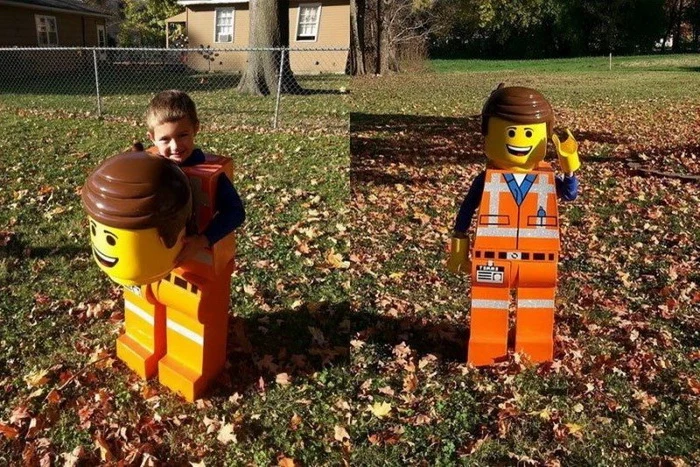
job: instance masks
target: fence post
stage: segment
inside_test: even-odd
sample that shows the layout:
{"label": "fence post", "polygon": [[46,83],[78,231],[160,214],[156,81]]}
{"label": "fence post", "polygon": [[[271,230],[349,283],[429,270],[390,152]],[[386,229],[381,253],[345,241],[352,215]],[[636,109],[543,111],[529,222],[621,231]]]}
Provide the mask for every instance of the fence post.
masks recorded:
{"label": "fence post", "polygon": [[96,88],[97,100],[97,109],[98,117],[102,116],[101,115],[101,101],[99,85],[98,63],[97,58],[97,53],[96,48],[93,47],[93,54],[94,68]]}
{"label": "fence post", "polygon": [[274,120],[273,127],[276,130],[278,126],[278,120],[280,99],[281,93],[282,77],[285,58],[285,48],[281,49],[280,67],[279,72],[277,94],[276,99]]}

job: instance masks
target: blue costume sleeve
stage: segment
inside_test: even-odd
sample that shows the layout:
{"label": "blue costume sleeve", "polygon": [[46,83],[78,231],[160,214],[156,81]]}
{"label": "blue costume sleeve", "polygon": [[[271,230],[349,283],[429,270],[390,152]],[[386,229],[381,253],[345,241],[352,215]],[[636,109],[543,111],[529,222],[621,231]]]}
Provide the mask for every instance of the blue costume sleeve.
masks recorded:
{"label": "blue costume sleeve", "polygon": [[556,176],[555,180],[557,196],[567,201],[572,201],[576,199],[579,185],[579,182],[575,175],[569,176],[566,175],[562,178]]}
{"label": "blue costume sleeve", "polygon": [[221,175],[217,182],[216,203],[215,207],[217,212],[204,233],[208,240],[210,245],[213,245],[241,225],[245,219],[245,213],[243,204],[235,188],[227,176]]}
{"label": "blue costume sleeve", "polygon": [[468,229],[473,216],[481,201],[483,193],[485,181],[485,171],[482,171],[474,180],[461,206],[455,222],[454,231],[465,233]]}

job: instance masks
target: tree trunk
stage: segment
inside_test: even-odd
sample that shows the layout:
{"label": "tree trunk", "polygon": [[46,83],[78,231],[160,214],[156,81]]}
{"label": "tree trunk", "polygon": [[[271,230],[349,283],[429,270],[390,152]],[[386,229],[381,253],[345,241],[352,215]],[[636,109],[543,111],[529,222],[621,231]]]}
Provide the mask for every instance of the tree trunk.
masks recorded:
{"label": "tree trunk", "polygon": [[350,63],[350,73],[353,75],[365,75],[364,50],[364,0],[351,0],[350,4],[351,6],[351,40]]}
{"label": "tree trunk", "polygon": [[[669,20],[667,28],[662,41],[661,53],[665,52],[666,45],[665,45],[671,35],[674,31],[679,13],[680,4],[682,0],[673,0],[670,7],[669,16]],[[676,47],[675,45],[678,39],[677,37],[673,37],[672,50]]]}
{"label": "tree trunk", "polygon": [[[273,0],[250,0],[249,5],[250,26],[249,39],[249,46],[257,48],[279,48],[288,46],[289,40],[288,24],[289,20],[289,2]],[[237,89],[240,93],[265,96],[275,93],[278,86],[280,75],[280,63],[282,55],[282,51],[250,51],[248,55],[248,63]],[[281,87],[280,91],[284,93],[299,93],[303,90],[296,81],[289,62],[289,57],[286,52],[282,72]]]}
{"label": "tree trunk", "polygon": [[390,21],[389,12],[390,0],[378,0],[378,11],[377,18],[378,38],[377,53],[378,57],[377,66],[377,74],[386,74],[389,70],[389,27]]}

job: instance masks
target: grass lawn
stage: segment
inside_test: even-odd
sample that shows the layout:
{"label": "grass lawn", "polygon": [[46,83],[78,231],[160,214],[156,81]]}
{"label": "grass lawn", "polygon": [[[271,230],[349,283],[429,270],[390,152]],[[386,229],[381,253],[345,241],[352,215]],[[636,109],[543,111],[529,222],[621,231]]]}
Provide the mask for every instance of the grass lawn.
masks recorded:
{"label": "grass lawn", "polygon": [[[150,457],[178,465],[205,460],[207,464],[276,463],[279,455],[312,463],[343,458],[342,448],[328,449],[334,435],[332,422],[343,418],[334,404],[347,396],[351,388],[340,382],[348,378],[348,368],[339,364],[348,359],[349,324],[348,281],[344,263],[349,255],[347,95],[291,96],[299,101],[294,111],[314,110],[313,118],[275,130],[238,121],[235,114],[217,115],[207,106],[223,95],[193,96],[200,105],[203,128],[197,143],[213,152],[234,157],[235,183],[247,207],[247,222],[240,231],[238,265],[232,284],[229,365],[212,392],[195,404],[187,404],[154,381],[142,382],[115,358],[114,343],[122,324],[121,291],[96,267],[89,251],[88,226],[80,204],[79,191],[87,175],[100,161],[143,139],[146,130],[139,120],[150,94],[124,97],[140,102],[140,112],[106,116],[104,120],[67,110],[75,97],[52,95],[51,106],[40,100],[22,106],[5,94],[0,100],[0,182],[0,388],[0,464],[33,464],[48,458],[59,464],[80,459],[83,465],[94,465],[101,460],[125,459],[128,464],[139,464]],[[262,106],[272,100],[245,98]]]}
{"label": "grass lawn", "polygon": [[[685,175],[699,175],[700,142],[700,56],[619,58],[611,73],[604,60],[594,66],[595,59],[524,62],[436,61],[430,65],[438,72],[353,80],[354,107],[351,115],[352,301],[360,315],[376,315],[376,323],[353,344],[361,364],[359,400],[391,404],[390,415],[369,423],[359,419],[352,433],[357,464],[496,465],[694,465],[700,462],[700,275],[696,264],[700,255],[699,182],[641,174],[627,163]],[[445,271],[445,249],[458,208],[473,179],[485,166],[478,114],[488,94],[499,82],[536,87],[551,99],[559,127],[570,127],[579,142],[582,159],[580,194],[576,202],[561,204],[563,252],[560,264],[554,363],[534,367],[516,356],[492,368],[476,370],[464,364],[469,314],[469,280]]]}
{"label": "grass lawn", "polygon": [[[233,278],[228,367],[210,394],[193,404],[187,404],[154,381],[142,382],[114,357],[114,341],[121,329],[121,293],[94,264],[89,252],[87,223],[77,193],[90,169],[144,135],[137,108],[147,100],[148,91],[123,96],[124,110],[98,119],[70,109],[73,96],[0,96],[0,203],[0,446],[0,464],[123,461],[126,465],[204,463],[208,465],[433,465],[552,464],[633,465],[653,463],[699,463],[700,322],[697,262],[700,239],[697,183],[640,176],[626,167],[627,159],[669,171],[698,175],[699,78],[691,72],[639,70],[636,79],[614,70],[604,82],[596,72],[511,71],[430,73],[353,80],[350,95],[316,95],[285,108],[301,122],[272,132],[266,124],[217,110],[226,97],[217,90],[195,96],[203,111],[200,146],[235,158],[235,183],[247,205],[248,219],[239,236],[239,267]],[[534,367],[516,357],[492,369],[474,370],[463,361],[468,319],[468,280],[444,271],[444,249],[458,205],[483,162],[476,115],[490,88],[501,81],[537,86],[552,98],[560,124],[571,127],[582,145],[581,199],[562,207],[564,252],[561,264],[555,363]],[[656,83],[642,95],[638,80]],[[351,136],[347,132],[348,110],[352,109]]]}

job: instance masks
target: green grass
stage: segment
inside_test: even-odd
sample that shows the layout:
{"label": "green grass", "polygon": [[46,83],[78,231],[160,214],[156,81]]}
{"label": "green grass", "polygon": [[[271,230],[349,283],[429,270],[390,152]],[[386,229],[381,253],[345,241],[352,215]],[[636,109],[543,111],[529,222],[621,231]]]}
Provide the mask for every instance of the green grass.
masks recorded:
{"label": "green grass", "polygon": [[528,72],[563,73],[597,72],[610,70],[612,64],[612,70],[618,72],[657,71],[696,72],[700,71],[700,56],[696,54],[689,54],[685,55],[667,55],[613,56],[611,61],[609,56],[591,57],[582,57],[563,59],[518,60],[442,59],[430,60],[430,68],[434,71],[440,73],[475,73],[482,72],[491,73],[501,71]]}
{"label": "green grass", "polygon": [[[700,86],[699,56],[616,57],[610,72],[604,59],[517,61],[432,61],[434,72],[353,81],[354,106],[351,120],[352,251],[361,260],[351,269],[353,304],[384,318],[363,348],[369,355],[366,376],[382,380],[397,372],[396,354],[390,350],[403,341],[411,348],[414,362],[435,354],[437,367],[422,377],[419,391],[390,398],[404,430],[398,441],[369,446],[361,442],[353,459],[359,464],[417,464],[424,460],[437,465],[545,464],[582,465],[645,465],[659,462],[698,463],[700,398],[690,382],[699,380],[700,326],[693,260],[698,254],[698,193],[695,182],[643,176],[628,168],[628,159],[664,171],[697,175],[698,137],[700,98],[693,90]],[[490,90],[499,82],[535,87],[551,98],[559,127],[570,127],[580,144],[582,162],[579,200],[560,204],[563,227],[563,251],[559,274],[555,363],[534,368],[513,359],[491,370],[471,370],[463,364],[469,314],[469,281],[444,270],[445,248],[457,210],[472,180],[484,166],[478,114]],[[430,420],[425,426],[399,414],[418,410]],[[396,418],[374,427],[381,434],[395,429]]]}

